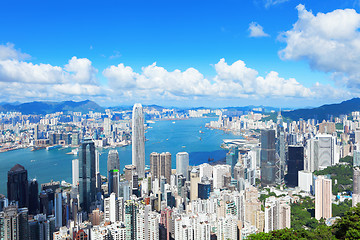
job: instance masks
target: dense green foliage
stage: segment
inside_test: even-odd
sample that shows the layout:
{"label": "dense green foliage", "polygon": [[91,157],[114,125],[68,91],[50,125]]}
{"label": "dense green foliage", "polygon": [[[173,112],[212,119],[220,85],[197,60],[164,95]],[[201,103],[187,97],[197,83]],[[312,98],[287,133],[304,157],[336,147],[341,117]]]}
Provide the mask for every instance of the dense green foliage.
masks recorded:
{"label": "dense green foliage", "polygon": [[[332,191],[334,195],[336,195],[340,192],[348,191],[352,191],[352,186],[353,170],[352,166],[348,165],[346,165],[338,164],[334,166],[330,166],[323,170],[314,172],[314,175],[330,175],[332,180]],[[337,184],[335,184],[335,180],[337,180]]]}
{"label": "dense green foliage", "polygon": [[251,235],[246,239],[253,240],[271,240],[280,239],[284,240],[293,239],[325,239],[327,240],[336,239],[333,235],[330,228],[323,225],[320,225],[320,226],[313,230],[309,231],[310,230],[301,229],[297,230],[291,229],[285,229],[273,231],[269,233],[260,233]]}
{"label": "dense green foliage", "polygon": [[352,201],[350,200],[345,200],[345,201],[338,204],[332,204],[332,216],[337,216],[342,217],[350,209],[352,205]]}
{"label": "dense green foliage", "polygon": [[251,234],[247,239],[251,240],[290,239],[322,239],[326,240],[330,239],[360,239],[360,206],[352,208],[344,214],[344,216],[337,220],[333,226],[329,227],[323,224],[319,224],[315,229],[306,230],[303,228],[297,230],[292,228],[290,229],[285,229],[274,231],[267,233]]}
{"label": "dense green foliage", "polygon": [[340,159],[340,160],[338,161],[347,163],[352,166],[353,166],[353,157],[351,156],[347,156],[345,157]]}
{"label": "dense green foliage", "polygon": [[311,197],[306,197],[305,199],[301,199],[298,203],[295,203],[291,204],[291,227],[296,230],[299,230],[304,228],[305,227],[312,229],[315,229],[319,224],[317,220],[313,217],[311,213],[314,212],[315,206],[314,199],[309,198]]}

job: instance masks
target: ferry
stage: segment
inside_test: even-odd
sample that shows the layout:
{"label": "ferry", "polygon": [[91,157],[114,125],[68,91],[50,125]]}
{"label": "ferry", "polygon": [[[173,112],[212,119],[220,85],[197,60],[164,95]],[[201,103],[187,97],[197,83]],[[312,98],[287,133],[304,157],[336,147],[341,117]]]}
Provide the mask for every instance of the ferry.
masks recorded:
{"label": "ferry", "polygon": [[61,145],[52,145],[54,146],[50,146],[46,147],[46,150],[49,150],[47,151],[55,149],[60,148],[63,146]]}

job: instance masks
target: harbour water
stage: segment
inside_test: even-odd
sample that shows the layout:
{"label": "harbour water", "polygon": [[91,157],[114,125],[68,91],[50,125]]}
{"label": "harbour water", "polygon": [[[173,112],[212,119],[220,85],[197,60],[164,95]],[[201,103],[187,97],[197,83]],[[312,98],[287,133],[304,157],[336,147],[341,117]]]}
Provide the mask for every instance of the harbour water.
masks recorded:
{"label": "harbour water", "polygon": [[[205,123],[215,119],[209,118],[199,118],[195,119],[168,121],[157,121],[154,123],[150,123],[150,127],[147,131],[146,136],[148,140],[145,145],[146,153],[146,164],[149,165],[149,157],[151,152],[170,152],[172,155],[172,168],[176,168],[176,153],[184,151],[188,152],[190,156],[190,165],[198,165],[207,161],[210,157],[216,161],[225,158],[226,151],[221,149],[220,146],[224,139],[235,139],[241,137],[225,133],[222,131],[205,128]],[[29,179],[36,178],[40,184],[53,180],[58,181],[64,180],[71,183],[71,174],[72,160],[79,156],[66,154],[72,150],[71,148],[47,150],[45,149],[33,151],[29,148],[0,153],[0,193],[6,195],[7,173],[14,165],[18,163],[24,166],[27,170]],[[117,148],[120,160],[120,168],[123,169],[125,165],[131,164],[131,145],[125,147]],[[100,153],[100,171],[102,175],[106,175],[106,169],[107,155],[110,148],[106,149],[98,149]]]}

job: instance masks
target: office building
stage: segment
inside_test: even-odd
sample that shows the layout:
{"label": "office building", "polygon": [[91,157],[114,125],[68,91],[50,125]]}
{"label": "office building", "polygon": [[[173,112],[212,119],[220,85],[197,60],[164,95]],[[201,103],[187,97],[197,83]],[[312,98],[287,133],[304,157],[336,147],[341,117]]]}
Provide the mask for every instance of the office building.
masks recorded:
{"label": "office building", "polygon": [[156,179],[160,179],[165,176],[167,184],[170,184],[171,170],[171,154],[168,152],[159,154],[159,153],[154,152],[150,154],[150,171],[152,178],[153,179],[158,178]]}
{"label": "office building", "polygon": [[38,214],[39,210],[39,192],[38,183],[36,179],[34,179],[30,181],[29,188],[29,207],[28,207],[30,216],[31,215],[35,215]]}
{"label": "office building", "polygon": [[113,149],[111,150],[110,150],[108,154],[107,165],[108,179],[109,177],[109,171],[113,170],[115,169],[120,170],[120,165],[118,151]]}
{"label": "office building", "polygon": [[353,153],[353,167],[359,166],[360,168],[360,150],[355,150]]}
{"label": "office building", "polygon": [[211,185],[209,181],[206,181],[198,183],[198,198],[203,199],[208,199],[210,196],[211,189]]}
{"label": "office building", "polygon": [[132,182],[132,176],[134,175],[136,171],[136,167],[133,165],[126,165],[124,169],[125,180],[130,182],[131,180]]}
{"label": "office building", "polygon": [[276,160],[275,139],[275,130],[262,130],[261,133],[261,139],[260,137],[261,145],[261,185],[264,186],[272,186],[276,185]]}
{"label": "office building", "polygon": [[196,200],[198,197],[198,185],[200,181],[199,172],[196,168],[193,168],[190,174],[190,201]]}
{"label": "office building", "polygon": [[213,168],[213,186],[214,190],[216,188],[220,189],[224,187],[224,177],[226,174],[230,174],[231,168],[231,166],[227,165],[215,165]]}
{"label": "office building", "polygon": [[283,121],[281,114],[281,112],[280,111],[277,117],[277,126],[276,147],[276,180],[275,180],[277,184],[283,184],[284,182],[285,164],[286,166],[285,157],[285,134],[284,130]]}
{"label": "office building", "polygon": [[108,193],[111,194],[111,193],[115,193],[118,198],[119,194],[119,187],[120,177],[120,173],[118,169],[113,169],[108,172],[109,176],[108,181]]}
{"label": "office building", "polygon": [[73,187],[78,187],[79,181],[79,160],[77,159],[73,159],[72,162],[72,183]]}
{"label": "office building", "polygon": [[315,181],[315,218],[318,220],[322,219],[327,219],[332,217],[332,183],[331,179],[326,179],[325,176],[318,176],[316,180]]}
{"label": "office building", "polygon": [[7,195],[9,202],[14,201],[18,202],[18,207],[20,208],[24,207],[28,207],[29,201],[29,196],[28,175],[27,170],[21,165],[20,164],[16,164],[15,166],[8,171],[7,191]]}
{"label": "office building", "polygon": [[288,172],[286,178],[287,182],[287,186],[291,187],[295,187],[298,186],[298,179],[299,171],[302,171],[304,168],[304,150],[303,146],[289,146],[288,149]]}
{"label": "office building", "polygon": [[213,175],[213,166],[211,166],[211,165],[207,163],[202,163],[204,164],[199,165],[200,177],[201,180],[204,176],[205,177],[209,179],[211,179]]}
{"label": "office building", "polygon": [[304,167],[306,171],[313,172],[319,170],[325,169],[326,167],[334,165],[338,163],[340,154],[339,153],[339,147],[337,144],[337,140],[336,136],[334,136],[327,134],[319,134],[314,138],[307,140],[306,156],[307,156]]}
{"label": "office building", "polygon": [[62,193],[59,188],[55,193],[55,223],[55,227],[58,228],[62,227]]}
{"label": "office building", "polygon": [[[360,168],[359,166],[355,166],[353,169],[353,187],[352,202],[352,206],[355,207],[360,201]],[[355,162],[355,159],[354,160]]]}
{"label": "office building", "polygon": [[159,166],[160,158],[160,154],[156,152],[154,152],[150,154],[150,171],[152,179],[153,181],[156,178],[160,179],[159,178],[160,173]]}
{"label": "office building", "polygon": [[87,138],[83,140],[83,141],[79,150],[79,200],[80,208],[84,211],[90,213],[90,208],[96,197],[96,171],[95,148],[94,143],[91,139]]}
{"label": "office building", "polygon": [[177,174],[181,174],[186,178],[188,178],[187,174],[187,170],[189,166],[189,154],[186,152],[180,152],[176,154],[176,172]]}
{"label": "office building", "polygon": [[236,164],[238,161],[238,157],[239,153],[238,148],[236,148],[232,147],[226,155],[226,164],[230,166],[231,166],[231,176],[234,177],[234,168]]}
{"label": "office building", "polygon": [[134,165],[138,174],[140,178],[144,178],[145,176],[145,141],[144,120],[144,116],[143,112],[142,105],[138,103],[136,103],[133,108],[132,119],[132,165]]}
{"label": "office building", "polygon": [[302,191],[310,193],[312,189],[311,188],[313,184],[313,177],[312,172],[309,172],[305,170],[303,170],[298,172],[298,185],[299,187]]}
{"label": "office building", "polygon": [[171,168],[171,154],[168,152],[164,153],[161,153],[160,156],[160,169],[159,167],[160,177],[158,178],[164,177],[166,178],[166,182],[169,184],[170,184]]}
{"label": "office building", "polygon": [[10,206],[4,208],[2,213],[1,211],[0,214],[0,221],[3,225],[2,227],[0,223],[0,237],[2,237],[2,239],[9,240],[18,240],[16,239],[22,240],[29,239],[28,215],[28,211],[27,208],[18,208],[17,206],[13,205],[8,205]]}

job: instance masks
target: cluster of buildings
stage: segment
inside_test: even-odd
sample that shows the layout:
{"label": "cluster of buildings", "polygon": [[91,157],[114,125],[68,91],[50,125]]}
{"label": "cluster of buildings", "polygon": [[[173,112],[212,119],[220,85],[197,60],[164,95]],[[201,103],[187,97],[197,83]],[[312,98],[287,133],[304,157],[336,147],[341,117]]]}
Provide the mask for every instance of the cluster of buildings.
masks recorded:
{"label": "cluster of buildings", "polygon": [[[72,184],[62,184],[55,182],[40,185],[40,193],[37,180],[28,180],[26,168],[17,164],[8,173],[7,196],[0,196],[0,239],[80,239],[101,240],[106,239],[147,240],[160,239],[169,240],[198,239],[202,240],[215,239],[245,239],[248,235],[260,232],[266,232],[291,227],[291,204],[299,200],[299,195],[315,198],[315,219],[330,219],[332,215],[332,204],[335,200],[332,193],[332,181],[330,176],[316,176],[314,172],[338,164],[340,157],[354,155],[354,180],[353,203],[360,200],[360,148],[357,148],[360,139],[359,120],[347,120],[346,115],[331,122],[324,122],[315,124],[315,120],[284,122],[279,112],[276,123],[271,121],[260,123],[261,115],[251,114],[237,118],[229,118],[221,114],[217,122],[210,123],[211,127],[238,126],[240,130],[260,129],[256,143],[245,147],[242,141],[229,141],[225,162],[217,164],[204,163],[197,166],[189,166],[189,153],[179,152],[174,156],[168,152],[154,152],[150,154],[150,169],[145,169],[145,123],[143,107],[139,104],[134,104],[131,122],[126,125],[132,133],[132,164],[120,169],[119,153],[114,149],[109,151],[106,176],[102,176],[99,171],[99,159],[96,155],[96,139],[90,127],[79,135],[79,159],[73,160],[72,171]],[[111,138],[115,124],[105,118],[102,134]],[[342,128],[336,128],[337,124],[341,124]],[[206,111],[201,114],[212,113]]]}
{"label": "cluster of buildings", "polygon": [[[84,136],[91,136],[95,143],[95,147],[119,147],[131,144],[131,127],[132,111],[128,110],[116,111],[117,110],[106,109],[104,113],[90,111],[86,113],[69,111],[65,113],[59,112],[44,115],[24,114],[17,112],[0,113],[0,152],[4,152],[21,148],[31,147],[35,150],[41,149],[50,146],[79,146]],[[142,110],[147,120],[172,119],[185,119],[189,117],[189,110],[170,109],[154,106],[147,106]]]}

